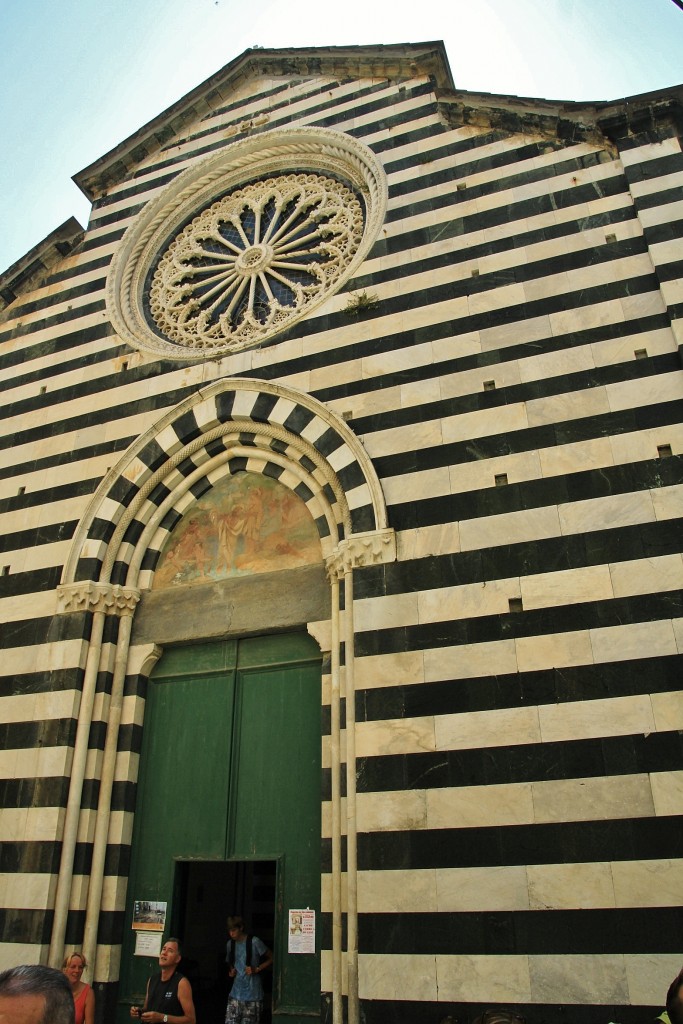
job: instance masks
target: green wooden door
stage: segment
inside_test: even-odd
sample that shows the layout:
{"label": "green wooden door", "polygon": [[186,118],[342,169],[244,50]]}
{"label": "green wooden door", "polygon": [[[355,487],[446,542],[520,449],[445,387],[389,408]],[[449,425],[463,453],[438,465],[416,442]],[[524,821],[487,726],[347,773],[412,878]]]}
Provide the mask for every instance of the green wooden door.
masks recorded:
{"label": "green wooden door", "polygon": [[176,884],[178,861],[270,860],[276,862],[278,901],[275,916],[273,1017],[295,1024],[320,1014],[320,951],[315,956],[287,954],[287,909],[309,907],[319,915],[321,766],[320,747],[320,652],[313,640],[303,633],[171,648],[160,660],[150,680],[145,716],[126,912],[126,927],[122,952],[120,1021],[128,1020],[128,1005],[143,993],[147,977],[155,968],[155,960],[134,955],[135,942],[131,927],[133,901],[146,900],[168,902],[167,934],[178,914]]}

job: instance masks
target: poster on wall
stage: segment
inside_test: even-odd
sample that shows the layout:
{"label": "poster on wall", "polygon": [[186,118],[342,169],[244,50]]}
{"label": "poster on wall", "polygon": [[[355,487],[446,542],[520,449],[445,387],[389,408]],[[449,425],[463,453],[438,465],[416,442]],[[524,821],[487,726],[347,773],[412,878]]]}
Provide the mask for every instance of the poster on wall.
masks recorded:
{"label": "poster on wall", "polygon": [[138,931],[163,932],[166,920],[167,902],[149,901],[134,901],[132,926],[133,930]]}
{"label": "poster on wall", "polygon": [[289,909],[288,952],[292,953],[315,954],[315,911],[308,909]]}
{"label": "poster on wall", "polygon": [[162,934],[159,932],[151,932],[138,930],[135,934],[135,946],[134,955],[158,958],[161,952]]}

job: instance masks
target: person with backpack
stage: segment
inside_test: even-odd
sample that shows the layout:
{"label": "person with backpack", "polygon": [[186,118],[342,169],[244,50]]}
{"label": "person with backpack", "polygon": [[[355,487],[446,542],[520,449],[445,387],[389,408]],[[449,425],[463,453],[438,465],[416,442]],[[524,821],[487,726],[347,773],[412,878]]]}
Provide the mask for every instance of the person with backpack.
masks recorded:
{"label": "person with backpack", "polygon": [[229,940],[227,946],[226,962],[229,976],[233,981],[226,1009],[225,1024],[261,1024],[264,1005],[264,992],[260,975],[273,964],[272,953],[258,937],[248,934],[243,919],[239,916],[230,916],[228,920]]}

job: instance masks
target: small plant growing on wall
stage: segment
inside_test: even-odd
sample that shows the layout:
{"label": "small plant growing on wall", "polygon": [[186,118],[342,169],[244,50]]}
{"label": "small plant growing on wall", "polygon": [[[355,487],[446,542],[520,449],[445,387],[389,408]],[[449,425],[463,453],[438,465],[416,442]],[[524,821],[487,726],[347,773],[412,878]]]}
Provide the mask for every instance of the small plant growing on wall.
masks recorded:
{"label": "small plant growing on wall", "polygon": [[350,316],[357,316],[364,312],[374,309],[379,305],[379,300],[376,294],[370,293],[364,291],[357,293],[351,293],[347,305],[343,311]]}

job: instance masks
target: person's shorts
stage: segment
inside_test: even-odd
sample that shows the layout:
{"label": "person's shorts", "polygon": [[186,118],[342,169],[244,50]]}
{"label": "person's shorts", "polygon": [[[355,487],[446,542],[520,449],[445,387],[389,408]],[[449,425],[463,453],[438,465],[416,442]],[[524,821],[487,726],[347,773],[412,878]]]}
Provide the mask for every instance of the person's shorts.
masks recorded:
{"label": "person's shorts", "polygon": [[263,1013],[264,1002],[262,1000],[256,1001],[242,1001],[235,999],[229,998],[226,1009],[225,1024],[261,1024]]}

